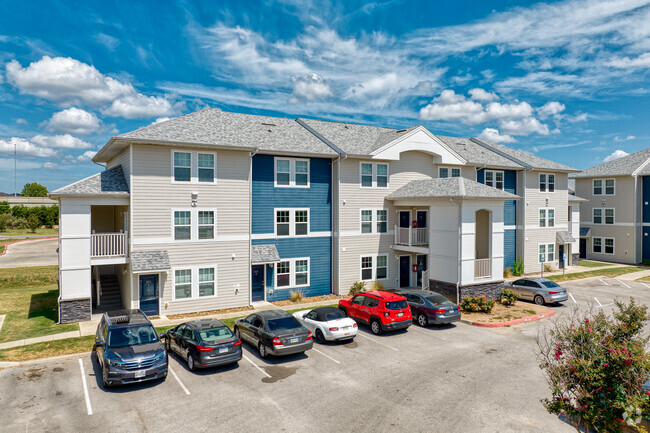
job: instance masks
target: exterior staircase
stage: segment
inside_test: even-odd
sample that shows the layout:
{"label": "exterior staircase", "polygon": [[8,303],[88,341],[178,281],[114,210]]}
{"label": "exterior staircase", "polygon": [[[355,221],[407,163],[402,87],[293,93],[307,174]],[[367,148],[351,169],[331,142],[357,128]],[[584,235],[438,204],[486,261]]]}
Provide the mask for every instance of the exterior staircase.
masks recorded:
{"label": "exterior staircase", "polygon": [[122,308],[122,302],[120,289],[118,280],[115,275],[101,275],[100,278],[102,295],[100,297],[100,304],[99,308],[102,310],[114,310]]}

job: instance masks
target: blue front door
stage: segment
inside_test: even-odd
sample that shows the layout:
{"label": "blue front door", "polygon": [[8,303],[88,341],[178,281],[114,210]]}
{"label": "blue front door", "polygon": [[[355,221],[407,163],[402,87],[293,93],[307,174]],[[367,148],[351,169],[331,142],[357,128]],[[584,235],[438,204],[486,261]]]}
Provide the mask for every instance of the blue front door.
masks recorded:
{"label": "blue front door", "polygon": [[159,274],[153,274],[149,275],[139,275],[140,308],[147,316],[155,316],[159,315]]}
{"label": "blue front door", "polygon": [[252,301],[260,301],[264,300],[264,283],[265,285],[264,276],[264,265],[253,265],[252,268]]}

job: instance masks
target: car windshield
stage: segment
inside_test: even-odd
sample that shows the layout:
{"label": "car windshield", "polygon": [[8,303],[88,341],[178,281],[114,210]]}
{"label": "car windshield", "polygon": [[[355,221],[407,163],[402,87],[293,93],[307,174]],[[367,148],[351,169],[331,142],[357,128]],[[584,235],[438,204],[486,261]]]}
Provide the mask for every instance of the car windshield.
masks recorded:
{"label": "car windshield", "polygon": [[434,305],[453,305],[453,303],[443,296],[441,295],[435,294],[437,295],[430,295],[426,296],[426,299],[432,303]]}
{"label": "car windshield", "polygon": [[555,283],[551,281],[542,281],[541,284],[548,288],[556,288],[561,287]]}
{"label": "car windshield", "polygon": [[110,348],[118,348],[146,344],[155,342],[160,339],[152,325],[139,325],[113,329],[109,330],[107,337],[107,346]]}
{"label": "car windshield", "polygon": [[226,340],[232,337],[233,335],[229,328],[226,326],[216,328],[203,330],[200,330],[198,333],[201,341],[208,344]]}
{"label": "car windshield", "polygon": [[285,318],[280,318],[267,321],[267,326],[269,331],[275,331],[287,329],[292,329],[297,328],[302,325],[300,325],[291,317],[283,317]]}
{"label": "car windshield", "polygon": [[407,304],[405,300],[400,301],[386,302],[386,308],[390,310],[398,310],[407,308]]}
{"label": "car windshield", "polygon": [[342,313],[342,312],[338,311],[340,312],[331,312],[326,314],[325,317],[326,321],[328,321],[340,319],[345,317]]}

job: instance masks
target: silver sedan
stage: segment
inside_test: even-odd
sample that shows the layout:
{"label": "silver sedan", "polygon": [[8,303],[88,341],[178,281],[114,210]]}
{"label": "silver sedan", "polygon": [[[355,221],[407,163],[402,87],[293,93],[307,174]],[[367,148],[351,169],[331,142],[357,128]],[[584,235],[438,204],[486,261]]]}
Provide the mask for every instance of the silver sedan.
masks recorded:
{"label": "silver sedan", "polygon": [[550,280],[542,278],[523,278],[505,284],[506,288],[511,289],[518,293],[520,299],[534,301],[537,305],[542,305],[546,303],[556,303],[565,301],[569,298],[566,289]]}

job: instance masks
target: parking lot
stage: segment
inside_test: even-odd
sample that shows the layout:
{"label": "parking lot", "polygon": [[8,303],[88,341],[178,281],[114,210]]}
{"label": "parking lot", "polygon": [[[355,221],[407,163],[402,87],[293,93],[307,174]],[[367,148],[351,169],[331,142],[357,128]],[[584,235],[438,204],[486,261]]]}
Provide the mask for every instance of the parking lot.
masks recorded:
{"label": "parking lot", "polygon": [[[176,355],[170,355],[170,373],[165,381],[106,390],[101,387],[101,376],[96,361],[91,357],[74,358],[0,370],[0,416],[4,420],[0,431],[72,431],[92,429],[100,431],[154,431],[185,430],[240,431],[244,430],[329,432],[337,430],[359,432],[404,429],[411,431],[549,432],[573,431],[571,427],[545,411],[539,400],[549,394],[535,356],[535,336],[543,321],[496,329],[480,328],[461,323],[454,326],[422,328],[413,325],[408,331],[373,336],[363,325],[353,343],[316,345],[307,354],[261,360],[254,348],[244,342],[244,356],[239,365],[191,373]],[[650,285],[636,281],[632,282],[603,278],[564,283],[571,295],[567,304],[553,308],[561,315],[575,304],[611,310],[614,298],[626,299],[630,294],[646,304],[650,299]]]}

